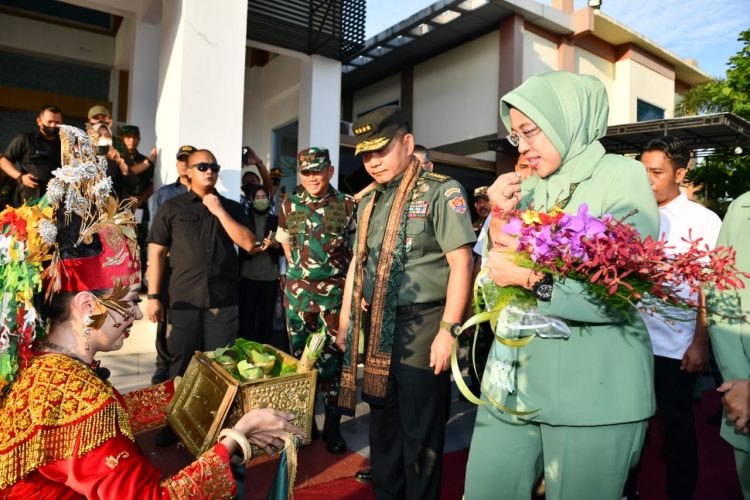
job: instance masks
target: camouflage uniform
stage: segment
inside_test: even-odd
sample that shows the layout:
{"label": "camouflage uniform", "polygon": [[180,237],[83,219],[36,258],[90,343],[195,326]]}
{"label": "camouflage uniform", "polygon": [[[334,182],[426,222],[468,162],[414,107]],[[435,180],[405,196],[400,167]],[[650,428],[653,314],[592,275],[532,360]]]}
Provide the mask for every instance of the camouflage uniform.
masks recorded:
{"label": "camouflage uniform", "polygon": [[325,395],[326,405],[336,406],[341,370],[341,353],[334,343],[337,330],[345,280],[351,256],[352,241],[356,227],[354,213],[355,203],[353,198],[329,186],[327,193],[320,199],[314,198],[305,191],[291,196],[283,203],[279,219],[278,241],[283,242],[287,237],[291,252],[291,260],[288,264],[284,302],[286,310],[287,324],[293,355],[299,358],[303,352],[308,336],[322,327],[321,320],[325,323],[328,335],[328,341],[318,362],[321,389]]}

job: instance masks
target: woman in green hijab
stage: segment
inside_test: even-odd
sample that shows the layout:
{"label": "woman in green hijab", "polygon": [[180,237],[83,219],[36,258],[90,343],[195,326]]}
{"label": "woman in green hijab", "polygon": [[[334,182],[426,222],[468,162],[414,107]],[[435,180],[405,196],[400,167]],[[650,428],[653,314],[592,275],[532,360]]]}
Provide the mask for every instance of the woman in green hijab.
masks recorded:
{"label": "woman in green hijab", "polygon": [[[648,333],[635,308],[630,315],[615,311],[588,294],[584,285],[571,279],[560,280],[517,265],[514,260],[515,238],[490,231],[494,246],[486,258],[491,278],[501,286],[514,285],[526,287],[537,299],[539,312],[565,321],[571,333],[568,338],[537,338],[516,352],[514,390],[507,395],[504,404],[514,410],[531,413],[523,417],[509,415],[486,403],[478,409],[467,470],[465,498],[469,500],[530,498],[534,483],[544,473],[547,499],[619,499],[630,467],[636,463],[642,446],[648,419],[654,412],[652,352]],[[532,175],[525,183],[522,197],[519,177],[514,172],[500,176],[488,191],[493,205],[504,210],[515,208],[548,211],[555,206],[574,214],[584,202],[593,217],[609,213],[634,225],[643,236],[657,236],[659,220],[657,207],[643,165],[633,160],[606,153],[598,139],[606,134],[608,111],[607,95],[603,85],[597,78],[564,72],[552,72],[532,77],[500,100],[501,119],[510,132],[509,138],[530,165]],[[486,372],[483,387],[493,384]],[[503,349],[495,342],[493,352]]]}

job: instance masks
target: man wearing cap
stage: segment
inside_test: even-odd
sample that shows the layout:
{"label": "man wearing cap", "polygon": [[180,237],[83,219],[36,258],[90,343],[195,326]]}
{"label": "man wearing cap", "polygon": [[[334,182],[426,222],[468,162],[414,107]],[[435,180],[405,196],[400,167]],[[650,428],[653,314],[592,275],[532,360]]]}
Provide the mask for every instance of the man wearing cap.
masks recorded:
{"label": "man wearing cap", "polygon": [[312,147],[300,151],[297,156],[302,189],[289,197],[281,206],[277,236],[284,249],[288,263],[284,300],[287,314],[287,324],[293,355],[300,358],[309,335],[323,328],[329,336],[318,365],[320,388],[325,397],[325,422],[323,436],[330,453],[345,453],[346,445],[339,428],[341,415],[337,412],[342,354],[334,344],[339,324],[339,316],[345,279],[351,256],[351,244],[355,229],[354,202],[352,197],[336,190],[329,184],[335,168],[331,165],[328,149],[319,147]]}
{"label": "man wearing cap", "polygon": [[58,127],[62,124],[63,119],[60,109],[52,105],[45,105],[40,108],[36,121],[38,129],[33,132],[19,134],[13,138],[0,158],[0,167],[11,180],[17,183],[14,198],[19,205],[28,200],[33,200],[45,194],[47,184],[52,176],[52,171],[60,167],[61,163],[61,146]]}
{"label": "man wearing cap", "polygon": [[153,196],[152,207],[155,216],[160,206],[168,200],[180,194],[187,192],[190,186],[189,169],[187,165],[187,159],[190,154],[198,149],[190,145],[183,145],[178,150],[176,156],[176,168],[178,177],[175,182],[161,186]]}
{"label": "man wearing cap", "polygon": [[282,169],[275,167],[270,170],[270,177],[272,184],[272,188],[268,190],[271,197],[271,214],[276,215],[286,198],[286,190],[285,186],[281,186],[281,181],[283,176]]}
{"label": "man wearing cap", "polygon": [[477,215],[477,219],[473,225],[473,229],[478,236],[484,224],[484,223],[491,212],[491,209],[487,192],[488,186],[482,186],[474,189],[474,205]]}
{"label": "man wearing cap", "polygon": [[153,184],[154,170],[157,152],[156,148],[152,147],[148,158],[137,150],[140,140],[140,132],[138,127],[134,125],[123,125],[120,130],[123,142],[126,148],[122,156],[129,169],[129,175],[126,180],[125,195],[134,199],[132,207],[135,211],[137,224],[136,228],[138,244],[141,252],[141,265],[144,272],[147,266],[146,257],[147,246],[146,239],[150,217],[147,201],[153,193]]}
{"label": "man wearing cap", "polygon": [[348,271],[337,344],[345,351],[339,402],[343,412],[352,414],[356,401],[356,362],[360,328],[364,329],[367,341],[364,374],[362,381],[362,399],[370,404],[370,441],[373,485],[378,498],[438,499],[440,495],[442,458],[446,423],[450,407],[450,355],[469,296],[472,263],[471,245],[475,240],[464,190],[459,183],[446,176],[424,171],[413,156],[414,138],[396,106],[387,106],[368,113],[353,124],[357,142],[355,152],[378,185],[359,204],[354,260]]}

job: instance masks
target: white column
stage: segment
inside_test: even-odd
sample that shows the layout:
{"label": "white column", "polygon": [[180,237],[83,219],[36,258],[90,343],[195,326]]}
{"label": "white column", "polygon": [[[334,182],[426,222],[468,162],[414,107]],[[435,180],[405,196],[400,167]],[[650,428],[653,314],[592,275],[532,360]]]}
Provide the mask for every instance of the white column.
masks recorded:
{"label": "white column", "polygon": [[317,55],[313,55],[300,61],[299,120],[298,150],[308,147],[325,147],[329,149],[332,164],[335,166],[335,173],[331,182],[336,188],[338,184],[340,135],[341,95],[341,62]]}
{"label": "white column", "polygon": [[187,144],[211,150],[222,167],[218,188],[223,195],[232,199],[239,199],[243,112],[247,10],[247,0],[224,0],[219,4],[197,0],[164,0],[161,21],[158,90],[156,110],[156,133],[158,146],[167,165],[180,145]]}
{"label": "white column", "polygon": [[[160,25],[137,20],[134,24],[134,33],[130,65],[130,71],[127,122],[138,126],[141,134],[139,149],[141,153],[148,156],[152,147],[156,145],[156,132],[155,128],[159,77],[159,57]],[[154,179],[156,190],[162,183],[164,172],[172,175],[167,180],[176,180],[177,176],[173,160],[176,149],[166,150],[160,147]]]}

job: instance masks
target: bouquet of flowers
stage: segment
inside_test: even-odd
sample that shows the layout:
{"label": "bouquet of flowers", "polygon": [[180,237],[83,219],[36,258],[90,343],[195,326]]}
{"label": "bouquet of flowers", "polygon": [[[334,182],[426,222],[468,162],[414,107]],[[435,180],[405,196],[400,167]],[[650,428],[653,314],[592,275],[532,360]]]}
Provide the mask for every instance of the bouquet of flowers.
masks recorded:
{"label": "bouquet of flowers", "polygon": [[18,367],[17,360],[22,358],[20,350],[27,350],[34,339],[44,334],[44,325],[33,302],[35,294],[41,291],[42,285],[41,273],[44,261],[49,259],[48,250],[55,240],[57,229],[52,219],[52,209],[44,198],[37,203],[14,208],[8,207],[0,213],[0,295],[0,394],[14,380]]}
{"label": "bouquet of flowers", "polygon": [[[585,283],[587,292],[613,308],[628,314],[633,307],[653,310],[655,301],[683,308],[698,307],[697,302],[677,293],[678,288],[689,289],[691,297],[697,296],[698,291],[707,286],[722,290],[745,287],[739,275],[748,275],[735,268],[735,251],[730,247],[719,247],[712,250],[700,239],[687,241],[690,246],[685,253],[671,254],[665,240],[648,237],[642,240],[637,230],[623,220],[618,220],[608,214],[598,218],[588,214],[588,205],[582,204],[576,214],[569,214],[556,207],[547,213],[531,210],[511,212],[502,229],[504,233],[517,238],[516,262],[521,266],[564,279],[572,279]],[[513,368],[516,358],[512,351],[527,344],[536,337],[551,338],[566,338],[571,334],[566,324],[558,318],[543,315],[536,309],[537,301],[525,288],[514,286],[502,287],[494,284],[484,268],[476,280],[474,291],[474,316],[465,323],[463,329],[489,320],[500,347],[500,358],[488,362],[486,370],[492,372],[496,392],[487,394],[492,403],[504,411],[516,414],[502,405],[502,399],[514,390]]]}

